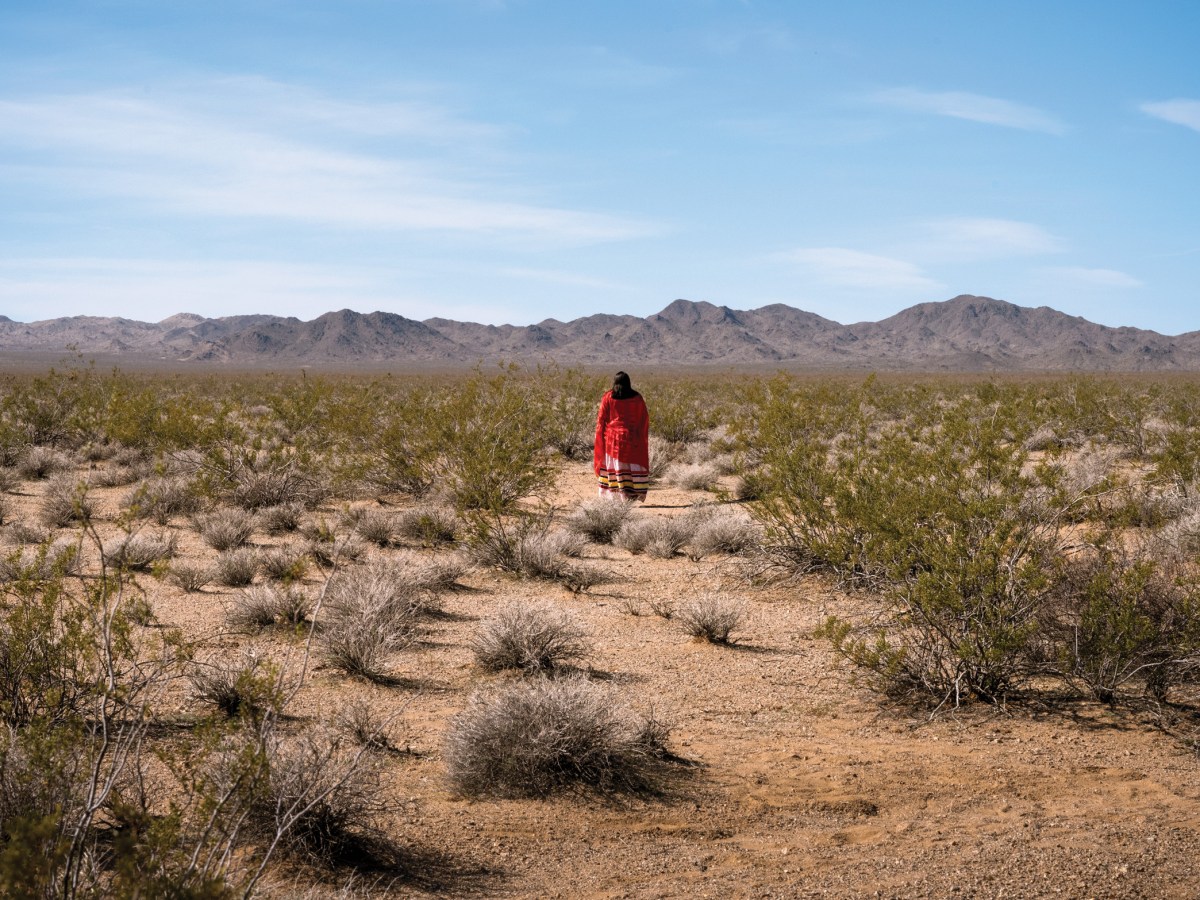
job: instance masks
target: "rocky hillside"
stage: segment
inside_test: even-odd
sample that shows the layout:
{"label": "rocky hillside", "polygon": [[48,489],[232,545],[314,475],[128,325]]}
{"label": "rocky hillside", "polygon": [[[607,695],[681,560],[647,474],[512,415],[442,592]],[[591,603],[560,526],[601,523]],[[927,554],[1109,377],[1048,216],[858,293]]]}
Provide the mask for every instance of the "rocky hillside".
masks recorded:
{"label": "rocky hillside", "polygon": [[610,365],[777,365],[791,368],[998,371],[1139,371],[1200,370],[1200,331],[1172,337],[1140,329],[1107,327],[1045,307],[1029,308],[990,298],[963,295],[948,301],[919,304],[881,321],[845,325],[781,304],[746,311],[679,299],[652,316],[594,315],[566,322],[551,319],[529,326],[492,326],[435,318],[420,322],[390,313],[331,312],[307,322],[291,317],[253,315],[208,319],[185,312],[152,324],[120,318],[75,317],[19,324],[0,315],[0,352],[75,352],[128,359],[252,366],[290,364],[382,367],[386,366],[465,365],[498,359]]}

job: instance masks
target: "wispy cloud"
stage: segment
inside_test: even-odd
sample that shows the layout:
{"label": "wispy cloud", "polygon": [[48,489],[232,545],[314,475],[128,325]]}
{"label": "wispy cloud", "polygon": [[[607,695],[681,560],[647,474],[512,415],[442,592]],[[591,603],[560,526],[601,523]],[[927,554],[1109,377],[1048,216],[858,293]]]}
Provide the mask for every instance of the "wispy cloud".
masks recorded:
{"label": "wispy cloud", "polygon": [[345,103],[276,84],[243,81],[212,84],[219,101],[201,101],[183,90],[146,99],[117,92],[50,96],[0,101],[0,149],[9,148],[11,173],[20,157],[20,176],[51,190],[118,197],[147,210],[189,215],[279,219],[361,229],[454,232],[516,237],[554,244],[619,240],[659,233],[658,225],[637,219],[524,200],[533,191],[500,167],[483,167],[458,147],[488,142],[496,130],[458,117],[427,102]]}
{"label": "wispy cloud", "polygon": [[780,260],[798,263],[826,284],[850,287],[880,289],[920,289],[941,287],[940,283],[929,277],[916,265],[907,261],[839,247],[814,247],[794,249],[777,255]]}
{"label": "wispy cloud", "polygon": [[1057,253],[1066,249],[1064,241],[1036,224],[1014,220],[980,217],[945,217],[918,224],[915,228],[915,240],[906,246],[906,252],[919,258],[935,261],[975,261]]}
{"label": "wispy cloud", "polygon": [[1142,281],[1124,272],[1105,268],[1093,268],[1070,266],[1061,267],[1046,267],[1043,271],[1056,278],[1079,284],[1098,287],[1119,288],[1139,288],[1144,286]]}
{"label": "wispy cloud", "polygon": [[255,312],[312,318],[330,310],[349,307],[365,312],[382,309],[406,313],[389,272],[361,268],[254,261],[212,260],[161,260],[122,258],[41,258],[0,260],[0,310],[20,321],[81,314],[115,314],[142,321],[157,321],[176,312],[198,311],[209,317]]}
{"label": "wispy cloud", "polygon": [[1178,98],[1165,101],[1143,103],[1139,108],[1146,114],[1166,121],[1200,131],[1200,100]]}
{"label": "wispy cloud", "polygon": [[1011,128],[1060,135],[1066,132],[1066,125],[1057,117],[1040,109],[1011,101],[962,91],[933,92],[909,88],[895,88],[876,93],[871,97],[875,102],[905,111],[943,116]]}

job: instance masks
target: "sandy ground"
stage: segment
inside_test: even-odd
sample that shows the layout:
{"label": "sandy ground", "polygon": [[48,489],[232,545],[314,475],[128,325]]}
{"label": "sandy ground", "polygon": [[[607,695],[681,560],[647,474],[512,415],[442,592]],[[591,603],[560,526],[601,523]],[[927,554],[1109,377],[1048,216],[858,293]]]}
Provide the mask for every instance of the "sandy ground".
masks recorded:
{"label": "sandy ground", "polygon": [[[445,614],[430,622],[424,641],[395,661],[403,686],[380,686],[352,679],[318,664],[293,713],[326,720],[353,698],[368,698],[382,716],[396,715],[390,737],[407,750],[382,759],[390,834],[408,853],[407,872],[361,876],[355,883],[363,895],[600,898],[703,897],[1200,897],[1200,762],[1191,750],[1136,717],[1082,702],[1051,708],[970,709],[941,715],[882,708],[812,631],[832,611],[845,615],[870,609],[871,597],[842,594],[820,578],[764,586],[747,583],[736,560],[725,558],[655,560],[610,547],[590,546],[587,556],[613,580],[579,596],[558,585],[476,571],[443,600]],[[443,731],[472,691],[507,677],[482,674],[473,664],[468,641],[479,620],[516,597],[549,601],[569,609],[590,628],[596,648],[589,666],[642,710],[652,705],[674,725],[670,748],[695,764],[672,796],[662,800],[611,800],[573,796],[549,800],[464,800],[450,793],[440,752]],[[281,655],[294,639],[268,634],[223,636],[225,607],[236,590],[210,587],[193,596],[141,575],[158,619],[233,655],[252,644]],[[745,600],[747,616],[735,646],[695,643],[673,622],[650,612],[651,600],[679,601],[716,589]],[[555,503],[568,508],[593,494],[590,466],[573,462],[560,474]],[[653,490],[642,515],[676,516],[709,494],[665,488]],[[25,482],[9,498],[9,519],[33,518],[45,483]],[[183,557],[213,556],[181,519],[174,523]],[[104,530],[128,487],[96,490]],[[278,869],[273,893],[292,896],[308,878]],[[310,895],[335,895],[349,876],[338,872]],[[260,547],[281,541],[256,533]],[[332,520],[340,503],[322,508]]]}

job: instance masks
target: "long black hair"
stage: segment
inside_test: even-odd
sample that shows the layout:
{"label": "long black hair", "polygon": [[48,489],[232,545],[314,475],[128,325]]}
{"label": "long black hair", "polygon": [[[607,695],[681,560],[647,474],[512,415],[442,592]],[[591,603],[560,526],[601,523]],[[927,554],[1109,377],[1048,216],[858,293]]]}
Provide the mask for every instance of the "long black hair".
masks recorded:
{"label": "long black hair", "polygon": [[638,392],[632,388],[629,375],[623,371],[618,371],[614,377],[611,393],[613,399],[627,399],[639,396]]}

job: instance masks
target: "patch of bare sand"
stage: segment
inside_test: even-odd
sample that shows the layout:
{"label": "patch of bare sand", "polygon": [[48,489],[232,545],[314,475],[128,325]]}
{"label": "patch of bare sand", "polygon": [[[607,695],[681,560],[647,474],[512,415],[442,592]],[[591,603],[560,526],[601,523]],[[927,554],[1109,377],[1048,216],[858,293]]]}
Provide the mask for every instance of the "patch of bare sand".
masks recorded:
{"label": "patch of bare sand", "polygon": [[[613,579],[581,596],[549,584],[478,571],[448,596],[419,646],[397,657],[398,687],[351,680],[315,660],[311,679],[291,711],[303,721],[329,719],[354,699],[367,699],[382,717],[394,716],[390,736],[402,751],[383,758],[391,835],[408,852],[406,874],[380,873],[359,882],[376,895],[597,898],[702,897],[1193,897],[1199,895],[1200,795],[1194,754],[1145,724],[1085,703],[1054,711],[973,709],[929,720],[921,713],[883,710],[811,631],[830,613],[869,608],[870,597],[844,595],[820,578],[762,588],[740,579],[736,562],[725,558],[655,560],[610,547],[590,547],[587,556]],[[503,603],[519,598],[548,600],[572,611],[590,628],[596,648],[589,665],[643,709],[653,706],[675,725],[670,748],[695,764],[673,795],[661,800],[463,800],[449,792],[439,748],[445,727],[473,690],[509,676],[483,675],[473,666],[469,643],[475,625]],[[212,651],[232,657],[252,645],[280,659],[298,657],[298,640],[277,634],[228,634],[223,611],[238,591],[214,586],[190,595],[147,576],[138,576],[162,624],[204,639]],[[707,590],[724,590],[746,601],[747,617],[736,647],[694,643],[671,621],[649,613],[651,601],[678,602]],[[595,494],[589,466],[572,463],[562,471],[555,503],[568,508]],[[706,494],[659,487],[639,515],[680,515]],[[34,518],[43,484],[26,481],[10,500],[12,518]],[[207,560],[215,556],[181,520],[172,523],[184,558]],[[112,536],[123,488],[98,490],[101,533]],[[293,893],[298,876],[280,864],[274,874],[277,896]],[[319,513],[332,521],[341,504],[334,502]],[[260,547],[288,541],[255,534]],[[331,896],[345,876],[327,879]]]}

